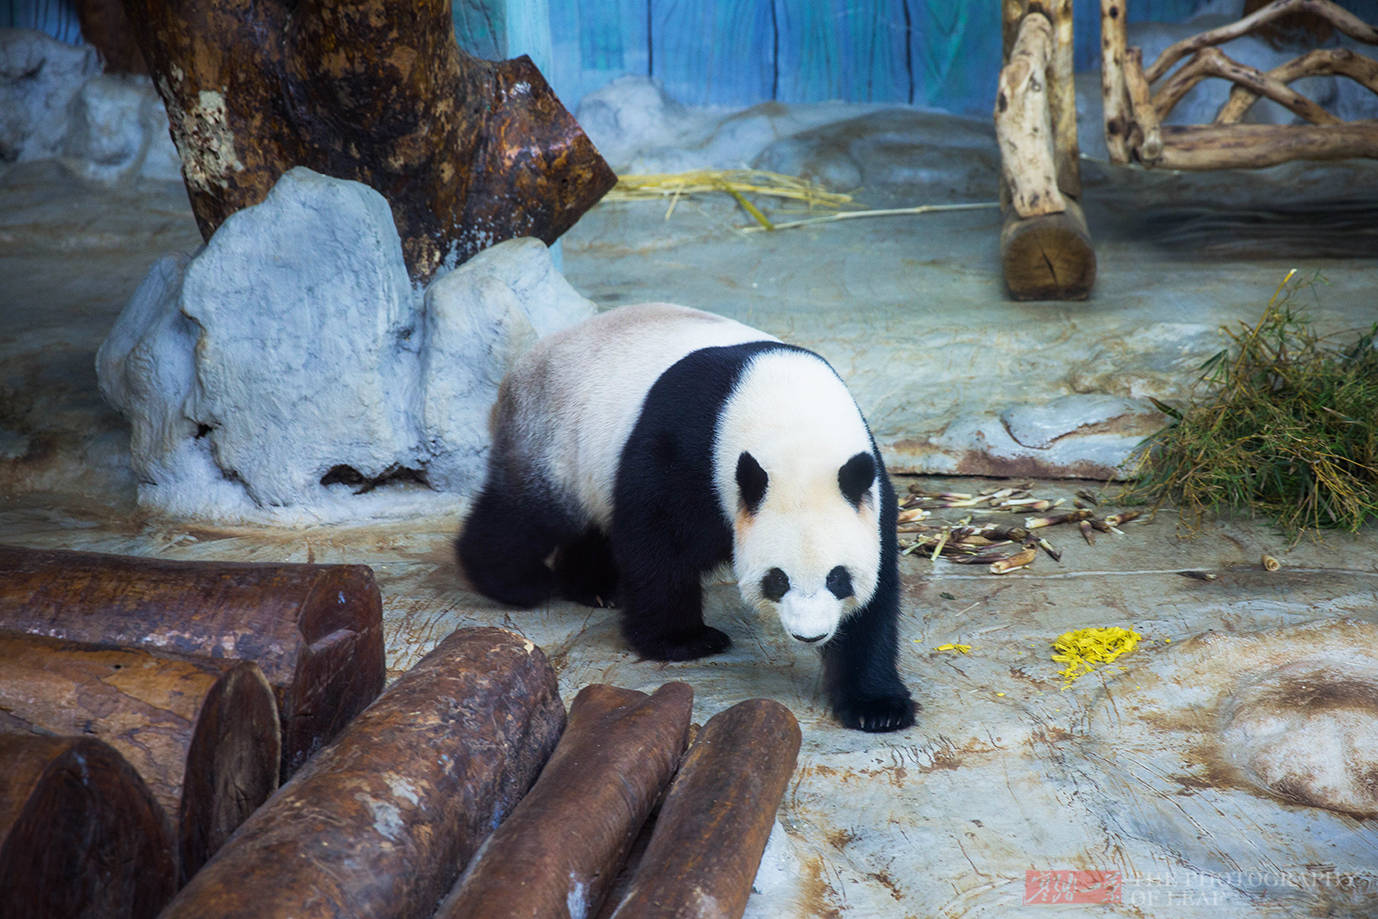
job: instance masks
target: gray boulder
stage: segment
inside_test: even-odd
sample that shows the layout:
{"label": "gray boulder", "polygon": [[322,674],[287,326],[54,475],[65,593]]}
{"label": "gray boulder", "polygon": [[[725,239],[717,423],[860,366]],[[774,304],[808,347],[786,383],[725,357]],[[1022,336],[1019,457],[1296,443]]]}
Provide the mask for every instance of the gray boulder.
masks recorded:
{"label": "gray boulder", "polygon": [[71,45],[60,42],[39,31],[23,29],[0,29],[0,164],[49,158],[59,154],[68,129],[68,107],[85,82],[100,71],[98,55],[93,47]]}
{"label": "gray boulder", "polygon": [[98,355],[98,374],[105,397],[129,417],[140,504],[172,513],[225,522],[315,523],[413,514],[445,508],[481,483],[489,438],[485,420],[501,379],[517,356],[538,338],[594,313],[555,269],[545,246],[537,240],[513,240],[494,247],[419,292],[411,288],[390,210],[384,198],[366,186],[296,168],[282,177],[263,203],[232,215],[193,259],[162,258],[127,305]]}

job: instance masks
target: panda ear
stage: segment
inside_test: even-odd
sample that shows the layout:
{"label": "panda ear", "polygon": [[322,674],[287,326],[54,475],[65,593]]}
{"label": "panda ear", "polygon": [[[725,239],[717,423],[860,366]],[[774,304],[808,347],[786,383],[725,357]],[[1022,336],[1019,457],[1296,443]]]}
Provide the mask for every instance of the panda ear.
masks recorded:
{"label": "panda ear", "polygon": [[838,477],[840,490],[846,499],[855,507],[859,505],[863,496],[875,481],[876,471],[874,459],[870,453],[859,452],[848,460],[839,470]]}
{"label": "panda ear", "polygon": [[764,498],[769,476],[749,452],[743,451],[739,456],[736,471],[736,478],[742,503],[748,513],[755,514]]}

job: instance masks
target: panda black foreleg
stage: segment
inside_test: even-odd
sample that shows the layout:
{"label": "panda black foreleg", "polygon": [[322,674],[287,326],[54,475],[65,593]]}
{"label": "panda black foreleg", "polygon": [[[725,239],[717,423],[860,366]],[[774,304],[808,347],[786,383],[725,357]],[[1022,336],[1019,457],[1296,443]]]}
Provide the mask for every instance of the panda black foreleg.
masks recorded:
{"label": "panda black foreleg", "polygon": [[529,608],[548,600],[555,590],[555,578],[545,560],[559,543],[570,536],[572,529],[548,509],[490,483],[480,494],[456,542],[457,557],[473,588],[494,600],[517,607]]}
{"label": "panda black foreleg", "polygon": [[915,705],[897,672],[897,586],[886,584],[883,577],[876,594],[868,605],[845,619],[834,636],[821,650],[829,699],[835,715],[846,727],[871,732],[885,732],[903,729],[915,723]]}
{"label": "panda black foreleg", "polygon": [[663,577],[636,582],[624,576],[622,599],[622,630],[628,642],[643,658],[668,661],[691,660],[728,650],[732,640],[724,633],[703,623],[702,614],[702,589],[698,574],[694,572],[692,577]]}

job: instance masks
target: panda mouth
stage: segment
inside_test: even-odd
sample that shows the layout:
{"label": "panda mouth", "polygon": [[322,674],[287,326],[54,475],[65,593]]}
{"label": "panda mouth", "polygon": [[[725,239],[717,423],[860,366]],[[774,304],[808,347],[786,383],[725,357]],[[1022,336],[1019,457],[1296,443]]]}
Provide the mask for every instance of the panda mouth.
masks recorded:
{"label": "panda mouth", "polygon": [[804,643],[814,643],[822,641],[829,637],[829,633],[825,632],[814,636],[806,636],[795,633],[791,633],[792,637]]}

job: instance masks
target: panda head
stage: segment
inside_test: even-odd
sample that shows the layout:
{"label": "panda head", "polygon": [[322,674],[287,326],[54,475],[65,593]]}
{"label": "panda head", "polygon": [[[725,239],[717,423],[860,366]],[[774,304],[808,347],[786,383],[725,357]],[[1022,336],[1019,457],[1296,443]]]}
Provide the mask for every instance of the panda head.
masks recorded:
{"label": "panda head", "polygon": [[830,459],[807,454],[777,454],[765,463],[745,449],[737,456],[735,476],[738,504],[735,522],[733,565],[742,596],[749,605],[777,614],[786,632],[801,642],[822,644],[831,639],[848,614],[869,602],[876,589],[881,552],[878,515],[880,497],[875,459],[868,450]]}

